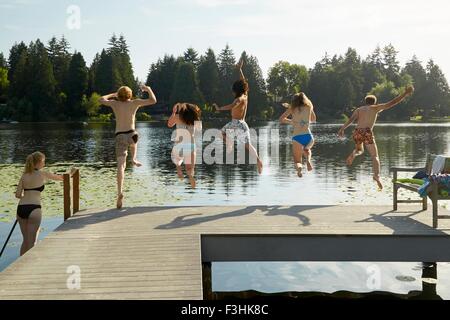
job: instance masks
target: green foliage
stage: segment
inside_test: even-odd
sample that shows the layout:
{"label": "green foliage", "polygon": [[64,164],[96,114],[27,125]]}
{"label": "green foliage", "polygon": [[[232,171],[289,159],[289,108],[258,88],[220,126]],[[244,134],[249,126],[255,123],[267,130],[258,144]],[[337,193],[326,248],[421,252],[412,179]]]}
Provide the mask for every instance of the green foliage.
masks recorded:
{"label": "green foliage", "polygon": [[[219,55],[218,59],[219,79],[219,89],[222,94],[219,97],[218,103],[221,105],[228,103],[232,95],[232,90],[231,90],[233,82],[239,79],[239,75],[236,69],[236,59],[232,50],[227,44],[226,46]],[[230,93],[227,96],[226,93]]]}
{"label": "green foliage", "polygon": [[189,48],[188,48],[184,54],[184,58],[183,56],[184,62],[185,62],[193,64],[196,69],[199,63],[199,59],[197,51],[191,47]]}
{"label": "green foliage", "polygon": [[148,114],[144,112],[138,112],[136,115],[136,120],[139,121],[151,121],[152,119],[152,117]]}
{"label": "green foliage", "polygon": [[2,67],[0,67],[0,104],[5,103],[7,100],[7,96],[9,85],[8,75],[8,71],[6,68]]}
{"label": "green foliage", "polygon": [[[394,108],[382,114],[381,118],[387,120],[407,120],[411,118],[426,120],[450,116],[450,91],[448,83],[441,69],[431,60],[424,66],[415,56],[402,68],[398,61],[396,49],[390,44],[383,48],[378,47],[363,60],[354,49],[349,48],[344,55],[325,56],[309,70],[304,66],[283,61],[277,62],[269,71],[266,83],[256,57],[243,52],[240,57],[244,62],[243,72],[249,84],[249,99],[248,118],[272,119],[285,109],[280,107],[280,102],[288,101],[292,95],[302,90],[310,97],[321,119],[341,119],[349,115],[353,109],[363,104],[365,95],[371,93],[377,95],[379,102],[386,102],[403,91],[407,85],[413,84],[416,90],[413,96]],[[88,69],[81,53],[69,53],[70,45],[64,37],[60,39],[52,38],[46,48],[39,39],[27,46],[22,42],[11,46],[8,62],[0,52],[0,111],[0,117],[20,121],[67,120],[88,117],[102,121],[110,121],[111,114],[105,114],[98,102],[100,95],[115,92],[121,85],[128,85],[136,94],[138,81],[134,75],[127,43],[123,35],[112,35],[108,47],[97,54]],[[239,78],[234,51],[227,44],[217,57],[212,49],[208,49],[200,58],[195,48],[188,48],[181,57],[166,55],[152,64],[145,83],[151,86],[157,97],[159,106],[151,110],[170,110],[169,104],[181,101],[199,104],[205,117],[224,117],[225,113],[217,114],[211,104],[225,105],[233,101],[232,84]]]}
{"label": "green foliage", "polygon": [[70,45],[63,35],[62,38],[59,40],[54,37],[48,42],[47,50],[48,58],[52,64],[54,77],[56,81],[55,88],[56,92],[68,92],[69,88],[68,89],[65,82],[69,79],[68,76],[69,65],[71,60],[71,54],[69,53]]}
{"label": "green foliage", "polygon": [[99,100],[101,97],[100,95],[94,92],[90,97],[89,99],[84,95],[83,94],[82,100],[81,107],[84,113],[90,117],[94,117],[98,115],[99,111],[101,104],[100,106]]}
{"label": "green foliage", "polygon": [[66,113],[73,118],[79,118],[86,115],[80,105],[88,87],[88,70],[84,59],[81,53],[76,52],[72,57],[70,63],[68,71],[67,88],[67,109]]}
{"label": "green foliage", "polygon": [[113,114],[112,113],[108,113],[106,114],[99,114],[95,116],[89,117],[89,121],[92,122],[111,122]]}
{"label": "green foliage", "polygon": [[244,63],[243,68],[243,72],[245,77],[248,82],[249,86],[249,97],[248,109],[247,113],[249,117],[254,117],[258,118],[261,114],[268,106],[268,98],[266,88],[265,80],[264,80],[261,68],[259,66],[258,61],[255,57],[247,55],[248,54],[244,51],[240,58]]}
{"label": "green foliage", "polygon": [[289,102],[291,96],[303,90],[307,90],[309,79],[309,75],[307,67],[295,64],[291,64],[285,61],[279,61],[269,70],[267,82],[268,91],[272,99],[273,103]]}
{"label": "green foliage", "polygon": [[218,101],[220,81],[219,76],[219,69],[217,63],[215,53],[210,47],[205,54],[205,55],[200,58],[200,61],[197,69],[199,82],[199,87],[207,103],[211,104]]}
{"label": "green foliage", "polygon": [[198,87],[198,81],[197,76],[194,65],[191,63],[184,62],[179,65],[178,70],[176,74],[175,81],[172,93],[170,99],[170,106],[178,102],[189,102],[194,103],[198,105],[203,104],[203,97]]}
{"label": "green foliage", "polygon": [[163,59],[159,59],[157,62],[152,64],[149,71],[146,83],[147,85],[151,86],[158,100],[162,104],[169,104],[170,100],[171,93],[174,86],[176,75],[178,68],[179,64],[182,63],[182,59],[177,59],[172,55],[165,55]]}
{"label": "green foliage", "polygon": [[109,47],[98,55],[95,58],[89,72],[93,80],[88,84],[89,92],[98,92],[102,94],[106,94],[117,91],[118,88],[122,86],[129,86],[136,93],[138,86],[135,79],[128,48],[126,41],[122,34],[118,39],[114,34],[109,41]]}

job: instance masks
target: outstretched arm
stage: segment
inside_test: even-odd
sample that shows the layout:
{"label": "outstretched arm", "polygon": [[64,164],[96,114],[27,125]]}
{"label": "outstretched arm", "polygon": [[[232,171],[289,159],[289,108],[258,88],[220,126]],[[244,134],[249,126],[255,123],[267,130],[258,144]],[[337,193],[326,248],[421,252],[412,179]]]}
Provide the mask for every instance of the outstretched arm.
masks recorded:
{"label": "outstretched arm", "polygon": [[43,171],[42,172],[42,173],[46,179],[50,180],[59,181],[63,181],[64,179],[63,175],[54,174],[49,172]]}
{"label": "outstretched arm", "polygon": [[147,92],[149,96],[148,99],[135,99],[134,102],[138,104],[139,107],[143,106],[152,105],[156,104],[157,100],[155,95],[152,90],[149,86],[142,85],[141,88],[142,91],[146,91]]}
{"label": "outstretched arm", "polygon": [[232,109],[240,104],[240,99],[238,98],[234,100],[233,103],[222,107],[220,107],[216,104],[214,102],[213,106],[215,107],[216,111],[225,111],[232,110]]}
{"label": "outstretched arm", "polygon": [[348,120],[340,129],[338,133],[338,134],[340,137],[344,137],[344,133],[345,129],[349,126],[355,121],[357,120],[358,116],[358,110],[355,110],[352,115]]}
{"label": "outstretched arm", "polygon": [[400,95],[395,98],[387,103],[377,105],[377,109],[379,113],[380,112],[391,108],[403,101],[407,96],[411,95],[414,91],[414,87],[412,86],[408,86],[403,94]]}
{"label": "outstretched arm", "polygon": [[116,97],[117,97],[117,93],[110,93],[112,94],[105,95],[101,97],[99,101],[102,105],[109,106],[111,107],[114,102],[114,100],[109,100]]}

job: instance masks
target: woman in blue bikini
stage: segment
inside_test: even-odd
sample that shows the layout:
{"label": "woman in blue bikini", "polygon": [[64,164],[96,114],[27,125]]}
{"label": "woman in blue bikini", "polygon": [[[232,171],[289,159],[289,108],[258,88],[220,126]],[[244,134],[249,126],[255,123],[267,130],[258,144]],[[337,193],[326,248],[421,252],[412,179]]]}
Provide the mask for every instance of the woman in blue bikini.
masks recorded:
{"label": "woman in blue bikini", "polygon": [[314,110],[313,105],[306,95],[302,92],[294,95],[291,104],[282,104],[289,109],[280,117],[280,123],[285,124],[293,125],[294,129],[293,138],[293,151],[295,168],[299,177],[303,177],[303,163],[302,158],[305,154],[308,172],[309,171],[313,170],[311,159],[312,155],[311,150],[314,144],[314,138],[310,129],[310,123],[316,121],[316,116]]}
{"label": "woman in blue bikini", "polygon": [[196,130],[201,130],[201,124],[200,120],[201,116],[201,109],[196,105],[188,103],[177,103],[173,108],[172,114],[168,121],[168,127],[171,128],[176,126],[175,137],[175,144],[172,150],[172,162],[176,165],[178,177],[182,180],[184,178],[181,166],[184,161],[185,165],[186,171],[192,188],[196,188],[196,182],[194,177],[195,171],[196,150],[195,139],[195,134]]}
{"label": "woman in blue bikini", "polygon": [[28,156],[26,160],[25,170],[19,181],[16,191],[16,198],[20,199],[17,209],[17,217],[23,238],[23,242],[19,252],[21,256],[34,246],[37,240],[42,217],[41,200],[41,194],[44,190],[46,180],[63,181],[63,176],[44,171],[42,170],[45,165],[45,155],[40,152],[35,152]]}

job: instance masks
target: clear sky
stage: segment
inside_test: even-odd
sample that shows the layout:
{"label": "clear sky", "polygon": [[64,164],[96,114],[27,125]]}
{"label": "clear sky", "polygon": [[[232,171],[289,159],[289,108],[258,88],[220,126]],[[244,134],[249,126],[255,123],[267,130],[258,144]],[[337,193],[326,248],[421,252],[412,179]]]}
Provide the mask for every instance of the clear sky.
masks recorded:
{"label": "clear sky", "polygon": [[[14,43],[22,40],[27,43],[38,38],[47,42],[54,34],[58,37],[64,34],[71,44],[72,48],[82,52],[89,64],[95,54],[105,47],[112,33],[123,33],[128,42],[135,72],[142,80],[146,77],[150,64],[166,53],[179,55],[190,45],[202,54],[209,46],[218,53],[228,43],[237,55],[244,50],[257,57],[265,74],[276,61],[283,60],[312,67],[327,52],[331,54],[343,54],[348,47],[353,47],[364,57],[375,49],[378,44],[382,46],[391,43],[399,50],[399,60],[403,64],[415,54],[425,63],[431,57],[442,68],[446,76],[450,77],[450,2],[446,0],[298,0],[149,0],[105,1],[71,0],[0,0],[0,51],[9,56],[9,49]],[[71,4],[79,7],[81,20],[80,29],[68,28],[67,21],[74,16],[67,13]]]}

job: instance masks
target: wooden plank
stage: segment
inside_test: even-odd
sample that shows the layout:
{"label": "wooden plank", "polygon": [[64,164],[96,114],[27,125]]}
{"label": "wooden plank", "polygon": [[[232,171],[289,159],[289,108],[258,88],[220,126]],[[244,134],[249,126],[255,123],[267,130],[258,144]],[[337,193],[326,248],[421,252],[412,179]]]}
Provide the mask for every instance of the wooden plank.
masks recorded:
{"label": "wooden plank", "polygon": [[65,221],[70,218],[71,214],[71,206],[70,201],[71,203],[70,196],[70,175],[68,174],[64,174],[63,177],[63,187],[64,207],[64,219]]}
{"label": "wooden plank", "polygon": [[79,189],[80,181],[80,173],[78,169],[77,168],[73,175],[73,214],[77,213],[79,210],[80,193]]}
{"label": "wooden plank", "polygon": [[[125,208],[121,210],[102,209],[81,211],[69,219],[24,256],[19,259],[0,274],[0,299],[184,299],[203,299],[201,235],[223,235],[234,238],[243,235],[259,235],[263,234],[284,237],[291,235],[367,235],[425,235],[429,237],[448,235],[448,231],[435,230],[429,225],[431,215],[429,211],[421,212],[421,207],[404,205],[402,211],[394,212],[388,206],[271,206],[243,207],[167,207]],[[67,269],[71,265],[78,265],[81,269],[82,290],[73,292],[65,288]]]}

